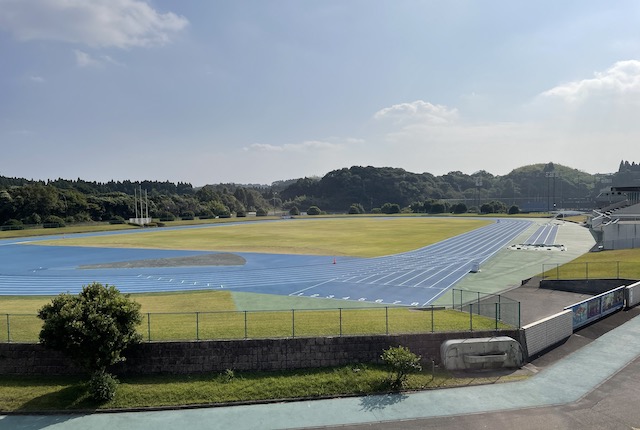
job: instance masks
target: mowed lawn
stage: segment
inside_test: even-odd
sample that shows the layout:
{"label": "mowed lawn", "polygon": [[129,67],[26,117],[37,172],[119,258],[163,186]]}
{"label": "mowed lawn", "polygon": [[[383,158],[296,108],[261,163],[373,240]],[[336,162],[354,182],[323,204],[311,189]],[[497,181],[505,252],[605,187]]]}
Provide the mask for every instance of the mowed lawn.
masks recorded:
{"label": "mowed lawn", "polygon": [[147,232],[136,234],[121,234],[81,238],[68,237],[67,239],[38,242],[39,245],[91,246],[96,247],[143,248],[237,252],[257,252],[261,253],[372,257],[394,254],[413,250],[479,228],[492,222],[488,220],[403,217],[391,218],[374,218],[296,219],[267,222],[244,223],[240,225],[226,225],[178,230],[151,229]]}
{"label": "mowed lawn", "polygon": [[545,278],[556,279],[640,279],[640,249],[625,249],[623,250],[611,250],[599,252],[593,252],[587,253],[566,264],[551,268],[547,264],[543,275]]}

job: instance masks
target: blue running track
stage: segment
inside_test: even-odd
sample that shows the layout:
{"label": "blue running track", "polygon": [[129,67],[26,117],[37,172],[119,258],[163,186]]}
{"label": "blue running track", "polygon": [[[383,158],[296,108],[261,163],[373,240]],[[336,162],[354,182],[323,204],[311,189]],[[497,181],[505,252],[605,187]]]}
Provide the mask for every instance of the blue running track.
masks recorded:
{"label": "blue running track", "polygon": [[466,275],[474,265],[483,263],[501,249],[505,247],[533,223],[525,220],[500,220],[492,224],[420,249],[400,254],[375,258],[338,258],[322,256],[277,255],[242,253],[247,262],[244,266],[208,266],[114,269],[79,269],[79,266],[114,262],[192,256],[211,252],[137,249],[120,249],[50,246],[39,246],[36,239],[19,239],[32,244],[27,245],[14,240],[0,241],[0,295],[54,295],[64,292],[77,293],[83,286],[92,282],[99,282],[117,286],[122,291],[128,293],[203,290],[207,289],[294,296],[330,298],[343,300],[387,304],[422,306],[429,304]]}
{"label": "blue running track", "polygon": [[545,224],[537,229],[537,230],[533,235],[528,238],[524,245],[554,245],[555,241],[558,231],[558,225],[552,224]]}

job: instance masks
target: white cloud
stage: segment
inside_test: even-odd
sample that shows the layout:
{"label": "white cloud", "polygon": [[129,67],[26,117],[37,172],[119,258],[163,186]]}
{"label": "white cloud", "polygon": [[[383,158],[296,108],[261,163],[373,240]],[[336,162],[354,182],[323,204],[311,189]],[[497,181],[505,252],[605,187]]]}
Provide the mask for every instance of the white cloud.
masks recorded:
{"label": "white cloud", "polygon": [[108,64],[123,66],[123,64],[115,60],[111,57],[107,55],[100,55],[96,57],[83,51],[78,50],[74,50],[76,62],[77,67],[103,67]]}
{"label": "white cloud", "polygon": [[374,119],[381,120],[389,118],[394,120],[395,123],[413,122],[417,122],[436,125],[452,123],[456,121],[458,117],[458,113],[457,109],[451,109],[441,105],[436,105],[420,100],[414,101],[415,102],[397,104],[380,110],[374,114]]}
{"label": "white cloud", "polygon": [[300,143],[292,144],[275,145],[256,143],[244,148],[247,151],[278,152],[290,152],[319,151],[340,149],[343,145],[335,143],[323,141],[305,141]]}
{"label": "white cloud", "polygon": [[116,47],[120,48],[141,47],[166,44],[170,39],[171,35],[185,28],[188,24],[188,20],[171,12],[161,13],[152,8],[148,3],[138,0],[0,0],[0,27],[10,33],[17,39],[22,41],[41,40],[48,40],[87,45],[91,47]]}
{"label": "white cloud", "polygon": [[33,76],[29,76],[29,80],[30,80],[33,82],[40,83],[44,83],[45,81],[46,80],[42,77],[37,75],[31,75]]}
{"label": "white cloud", "polygon": [[74,50],[75,55],[76,59],[76,64],[80,67],[97,67],[101,65],[99,61],[95,59],[88,54],[82,51]]}
{"label": "white cloud", "polygon": [[568,103],[583,103],[595,98],[599,99],[606,98],[614,100],[619,100],[625,98],[630,101],[637,102],[640,95],[640,61],[636,60],[618,61],[610,68],[603,72],[596,72],[593,78],[575,81],[560,85],[542,93],[542,97],[554,98],[558,98]]}
{"label": "white cloud", "polygon": [[424,101],[395,105],[375,113],[374,119],[392,118],[397,120],[385,124],[382,134],[367,137],[367,152],[378,157],[375,163],[401,166],[413,171],[426,171],[437,174],[443,174],[450,170],[474,171],[484,169],[496,174],[504,174],[518,166],[551,161],[592,172],[600,172],[615,168],[619,162],[614,160],[627,158],[632,144],[640,139],[640,123],[636,120],[640,114],[640,61],[617,62],[605,72],[596,73],[595,77],[556,87],[542,94],[521,110],[514,108],[512,118],[521,118],[509,122],[501,121],[501,117],[481,122],[467,120],[468,114],[458,119],[458,110],[452,107],[436,106]]}

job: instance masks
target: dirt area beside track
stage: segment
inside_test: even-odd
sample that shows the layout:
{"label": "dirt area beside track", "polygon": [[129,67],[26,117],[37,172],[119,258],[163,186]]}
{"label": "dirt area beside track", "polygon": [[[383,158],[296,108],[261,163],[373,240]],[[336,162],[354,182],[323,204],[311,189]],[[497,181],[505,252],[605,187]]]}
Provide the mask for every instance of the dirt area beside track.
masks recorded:
{"label": "dirt area beside track", "polygon": [[137,268],[172,267],[199,266],[239,266],[243,265],[247,262],[243,257],[229,253],[212,253],[207,254],[185,257],[168,258],[160,259],[150,259],[87,265],[79,266],[80,269],[104,269]]}

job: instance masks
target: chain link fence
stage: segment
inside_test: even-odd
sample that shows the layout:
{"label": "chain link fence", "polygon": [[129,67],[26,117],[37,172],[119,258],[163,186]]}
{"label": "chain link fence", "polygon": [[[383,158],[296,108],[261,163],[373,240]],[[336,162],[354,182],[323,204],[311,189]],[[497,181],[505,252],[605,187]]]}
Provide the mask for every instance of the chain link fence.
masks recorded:
{"label": "chain link fence", "polygon": [[[515,324],[510,322],[514,319],[504,317],[513,313],[513,303],[504,303],[500,306],[484,303],[480,306],[434,306],[415,308],[399,307],[345,308],[314,310],[246,311],[193,312],[189,313],[142,313],[143,320],[138,329],[145,341],[176,341],[308,337],[363,335],[380,335],[437,332],[485,330],[498,330],[519,328],[519,321]],[[0,314],[0,342],[37,342],[42,322],[36,315],[12,314]]]}
{"label": "chain link fence", "polygon": [[521,306],[520,302],[508,298],[501,295],[456,289],[452,289],[452,297],[453,309],[457,310],[461,312],[483,316],[512,327],[521,328]]}
{"label": "chain link fence", "polygon": [[543,264],[542,269],[542,279],[555,280],[578,280],[601,279],[640,279],[640,265],[632,262],[612,261],[608,262],[590,262],[559,264]]}

